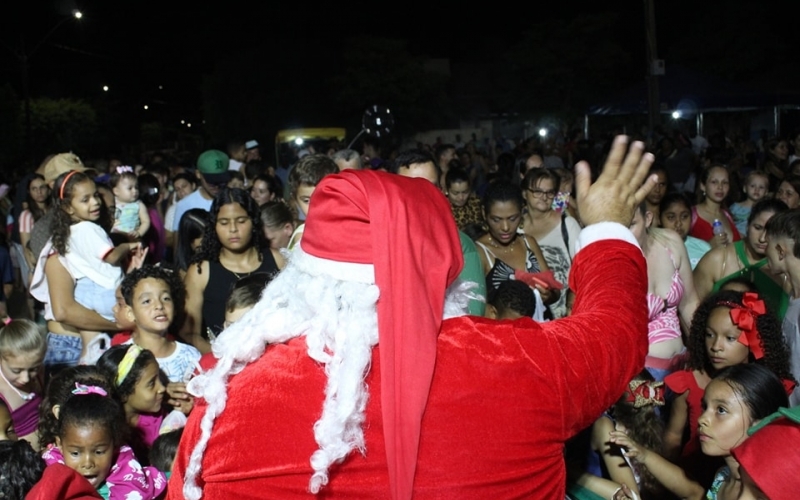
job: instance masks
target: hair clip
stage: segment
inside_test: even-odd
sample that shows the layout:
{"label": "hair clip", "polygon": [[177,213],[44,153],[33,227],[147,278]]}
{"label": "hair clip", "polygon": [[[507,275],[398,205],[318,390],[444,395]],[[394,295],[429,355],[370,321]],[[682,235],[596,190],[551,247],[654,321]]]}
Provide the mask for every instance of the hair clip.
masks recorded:
{"label": "hair clip", "polygon": [[97,386],[89,386],[81,384],[76,382],[75,387],[71,392],[75,395],[81,395],[96,394],[104,397],[108,395],[106,391],[102,388]]}
{"label": "hair clip", "polygon": [[125,165],[121,165],[116,167],[116,172],[119,174],[130,173],[134,173],[134,171],[133,167]]}
{"label": "hair clip", "polygon": [[766,313],[766,306],[764,301],[759,299],[758,294],[751,292],[744,292],[742,300],[742,305],[727,301],[720,302],[718,305],[722,305],[730,307],[730,316],[732,321],[742,333],[736,341],[748,347],[756,359],[760,359],[764,357],[764,351],[762,345],[762,339],[757,327],[757,318]]}

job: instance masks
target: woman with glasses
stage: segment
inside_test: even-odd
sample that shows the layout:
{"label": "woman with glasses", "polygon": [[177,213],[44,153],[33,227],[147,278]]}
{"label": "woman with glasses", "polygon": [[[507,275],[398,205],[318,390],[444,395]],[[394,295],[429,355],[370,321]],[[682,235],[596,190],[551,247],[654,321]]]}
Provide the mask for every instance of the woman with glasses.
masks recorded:
{"label": "woman with glasses", "polygon": [[[535,239],[518,232],[522,219],[524,200],[519,186],[505,181],[496,181],[489,186],[485,195],[483,205],[485,234],[476,239],[476,244],[482,251],[478,251],[486,278],[487,298],[490,303],[493,299],[494,294],[501,283],[510,279],[517,269],[533,273],[550,270]],[[559,291],[543,286],[536,286],[545,305],[552,303],[559,299]]]}
{"label": "woman with glasses", "polygon": [[550,305],[551,314],[557,319],[566,315],[566,302],[569,273],[574,252],[574,246],[581,228],[578,222],[565,211],[559,212],[553,209],[553,201],[561,184],[557,173],[547,169],[531,169],[526,174],[522,182],[525,205],[522,228],[526,235],[537,242],[549,269],[553,271],[556,279],[565,287],[557,301]]}

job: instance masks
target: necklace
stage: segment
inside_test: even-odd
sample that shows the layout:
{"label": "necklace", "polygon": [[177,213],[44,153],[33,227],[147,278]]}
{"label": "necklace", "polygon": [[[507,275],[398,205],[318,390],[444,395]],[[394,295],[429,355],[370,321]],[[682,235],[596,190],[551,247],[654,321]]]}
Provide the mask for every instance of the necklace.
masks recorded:
{"label": "necklace", "polygon": [[490,234],[489,239],[489,244],[494,248],[500,250],[505,254],[511,253],[512,252],[518,238],[515,236],[513,240],[507,245],[501,245],[495,242]]}
{"label": "necklace", "polygon": [[1,368],[0,369],[0,376],[13,391],[22,399],[26,401],[32,400],[36,395],[35,393],[22,394],[16,387],[11,384],[5,376]]}

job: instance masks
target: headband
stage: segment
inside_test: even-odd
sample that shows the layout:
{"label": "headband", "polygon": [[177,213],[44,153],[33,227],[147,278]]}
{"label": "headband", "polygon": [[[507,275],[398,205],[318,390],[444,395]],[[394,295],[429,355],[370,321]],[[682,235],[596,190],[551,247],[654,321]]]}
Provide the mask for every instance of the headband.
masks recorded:
{"label": "headband", "polygon": [[742,333],[736,341],[748,347],[756,359],[760,359],[764,357],[764,353],[762,345],[763,341],[757,327],[757,318],[765,314],[766,310],[765,301],[758,299],[758,294],[751,292],[746,292],[743,294],[742,305],[727,301],[722,301],[716,304],[725,306],[730,308],[730,316],[732,321]]}
{"label": "headband", "polygon": [[130,372],[135,361],[144,349],[135,344],[131,344],[121,361],[117,369],[116,387],[120,386]]}
{"label": "headband", "polygon": [[67,174],[62,182],[60,187],[59,198],[63,200],[64,198],[64,189],[66,185],[69,178],[79,172],[76,170],[72,170]]}
{"label": "headband", "polygon": [[664,397],[665,391],[664,386],[664,382],[658,381],[632,380],[629,384],[627,389],[624,394],[626,403],[633,403],[634,408],[639,408],[650,405],[657,406],[662,406],[666,403]]}
{"label": "headband", "polygon": [[76,388],[71,391],[73,395],[81,395],[96,394],[104,397],[108,395],[106,391],[102,388],[97,386],[89,386],[80,384],[76,382],[75,387]]}
{"label": "headband", "polygon": [[133,173],[134,173],[134,171],[133,167],[124,165],[121,165],[116,167],[116,171],[118,174]]}

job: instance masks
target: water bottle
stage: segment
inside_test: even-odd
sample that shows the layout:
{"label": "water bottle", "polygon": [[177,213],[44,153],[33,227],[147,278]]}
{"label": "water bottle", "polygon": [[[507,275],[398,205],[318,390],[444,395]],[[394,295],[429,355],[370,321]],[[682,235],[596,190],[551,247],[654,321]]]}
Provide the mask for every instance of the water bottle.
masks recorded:
{"label": "water bottle", "polygon": [[712,226],[713,233],[715,237],[721,236],[721,235],[725,234],[725,230],[720,220],[718,219],[714,219]]}

